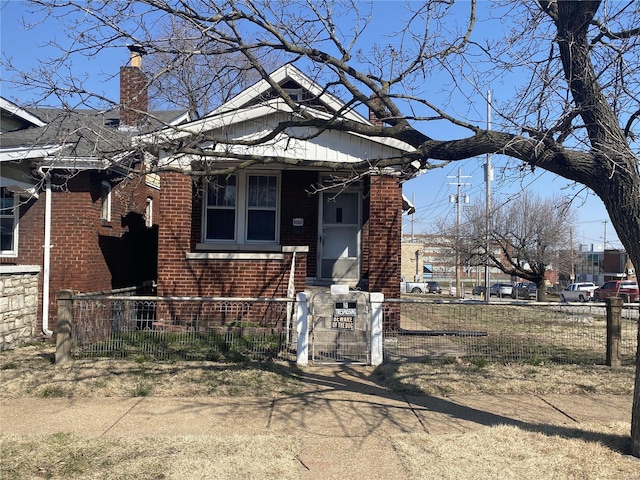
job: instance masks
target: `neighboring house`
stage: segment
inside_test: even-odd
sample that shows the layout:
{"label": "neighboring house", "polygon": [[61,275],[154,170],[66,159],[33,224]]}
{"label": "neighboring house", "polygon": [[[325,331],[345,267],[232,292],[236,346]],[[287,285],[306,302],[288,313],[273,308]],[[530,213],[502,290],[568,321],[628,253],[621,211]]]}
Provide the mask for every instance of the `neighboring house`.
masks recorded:
{"label": "neighboring house", "polygon": [[34,334],[39,334],[38,326],[46,336],[55,331],[56,317],[55,293],[62,289],[81,291],[101,291],[119,287],[140,285],[144,280],[155,280],[159,189],[152,176],[129,175],[141,167],[140,155],[129,148],[131,136],[187,118],[177,112],[147,112],[146,81],[133,53],[131,66],[121,67],[121,110],[101,112],[95,110],[25,109],[1,98],[0,172],[1,232],[0,273],[15,274],[22,269],[38,271],[39,319]]}
{"label": "neighboring house", "polygon": [[[291,159],[286,165],[260,162],[225,175],[202,176],[195,174],[205,164],[211,168],[232,168],[240,163],[232,159],[207,159],[200,156],[176,156],[161,152],[158,156],[159,166],[180,167],[184,172],[161,172],[161,186],[158,273],[158,295],[281,297],[305,290],[308,285],[346,284],[395,298],[399,296],[402,209],[411,207],[402,195],[401,184],[406,178],[394,169],[376,170],[373,166],[369,175],[349,185],[312,193],[318,184],[329,185],[338,177],[351,177],[350,163],[369,159],[374,166],[377,159],[401,154],[410,147],[394,139],[369,137],[335,130],[295,130],[282,132],[267,144],[233,147],[236,153],[261,157],[275,155]],[[293,113],[266,81],[262,80],[203,118],[159,133],[141,136],[135,140],[141,145],[164,146],[208,138],[251,139],[265,133]],[[270,76],[308,112],[318,118],[329,118],[336,113],[352,121],[370,124],[368,119],[353,111],[293,66],[287,64]],[[201,140],[199,147],[226,151],[212,141]]]}

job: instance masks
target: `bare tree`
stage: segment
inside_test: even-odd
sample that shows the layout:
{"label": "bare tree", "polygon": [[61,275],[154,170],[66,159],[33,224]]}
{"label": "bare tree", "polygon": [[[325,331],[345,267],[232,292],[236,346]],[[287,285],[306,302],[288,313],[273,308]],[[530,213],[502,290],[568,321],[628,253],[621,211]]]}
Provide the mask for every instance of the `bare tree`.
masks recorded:
{"label": "bare tree", "polygon": [[536,194],[525,192],[501,205],[492,212],[490,229],[488,233],[489,252],[486,248],[487,244],[486,213],[485,206],[480,204],[471,206],[464,210],[464,222],[460,228],[460,236],[465,240],[459,244],[463,255],[468,258],[477,257],[488,258],[490,263],[506,274],[536,283],[538,292],[538,300],[544,301],[546,294],[545,274],[550,266],[555,266],[558,252],[566,249],[570,241],[570,232],[575,221],[575,212],[568,209],[563,199],[555,198],[542,198]]}
{"label": "bare tree", "polygon": [[[637,137],[640,113],[640,54],[640,3],[633,0],[547,0],[492,3],[492,8],[479,20],[476,0],[460,3],[435,0],[409,4],[405,24],[375,44],[363,45],[360,40],[372,23],[374,10],[356,1],[275,0],[180,0],[115,0],[111,2],[32,0],[31,4],[44,8],[46,15],[58,17],[75,41],[33,78],[23,71],[22,80],[62,99],[72,95],[88,98],[77,78],[62,82],[60,67],[76,54],[94,55],[103,48],[124,43],[140,43],[152,53],[168,50],[165,46],[153,42],[153,24],[161,17],[176,17],[198,31],[201,37],[226,48],[175,53],[175,64],[192,55],[241,54],[266,82],[270,80],[260,60],[265,51],[279,52],[285,61],[301,61],[309,73],[341,97],[348,108],[368,107],[383,123],[368,125],[343,119],[339,112],[327,119],[314,118],[273,81],[271,85],[295,113],[259,139],[237,141],[221,138],[209,139],[208,145],[249,146],[269,141],[279,132],[298,126],[314,135],[325,128],[399,139],[414,149],[399,157],[370,159],[352,168],[360,171],[394,165],[410,173],[416,168],[428,170],[454,161],[488,153],[502,153],[529,169],[541,168],[591,189],[603,202],[620,239],[636,267],[640,264],[640,180]],[[163,145],[174,153],[198,155],[203,159],[201,173],[217,168],[214,160],[232,155],[247,166],[265,162],[304,163],[301,159],[263,157],[223,148],[203,148],[197,136],[191,141]],[[492,132],[487,130],[470,102],[467,112],[450,102],[455,98],[470,99],[492,82],[505,83],[505,91],[515,88],[514,96],[494,105],[496,113]],[[503,38],[481,38],[475,33],[477,22],[491,16],[512,20]],[[640,457],[640,359],[638,355],[632,423],[632,453]],[[447,123],[454,139],[437,139],[430,122]]]}
{"label": "bare tree", "polygon": [[[156,79],[149,84],[149,95],[153,107],[183,109],[188,111],[192,119],[200,118],[258,80],[260,76],[245,56],[236,51],[227,51],[226,45],[214,42],[182,17],[171,16],[153,32],[154,53],[145,58],[144,69],[148,77]],[[280,56],[272,52],[260,62],[267,71],[274,70],[278,65]]]}

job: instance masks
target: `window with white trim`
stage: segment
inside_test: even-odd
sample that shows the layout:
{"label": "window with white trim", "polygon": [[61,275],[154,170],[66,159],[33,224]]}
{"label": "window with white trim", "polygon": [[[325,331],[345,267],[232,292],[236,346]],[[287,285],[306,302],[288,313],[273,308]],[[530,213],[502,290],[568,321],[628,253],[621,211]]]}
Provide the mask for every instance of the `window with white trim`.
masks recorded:
{"label": "window with white trim", "polygon": [[151,197],[147,197],[146,199],[145,216],[145,224],[146,228],[152,228],[153,226],[153,198]]}
{"label": "window with white trim", "polygon": [[228,176],[214,176],[209,179],[206,190],[206,201],[204,206],[203,231],[203,238],[205,242],[244,244],[259,243],[274,243],[278,242],[279,194],[279,175],[268,175],[243,172]]}
{"label": "window with white trim", "polygon": [[18,196],[5,187],[0,187],[0,256],[11,257],[17,256],[18,244],[18,221],[19,209]]}
{"label": "window with white trim", "polygon": [[104,180],[101,184],[101,220],[107,221],[111,221],[111,192],[112,188],[110,183]]}

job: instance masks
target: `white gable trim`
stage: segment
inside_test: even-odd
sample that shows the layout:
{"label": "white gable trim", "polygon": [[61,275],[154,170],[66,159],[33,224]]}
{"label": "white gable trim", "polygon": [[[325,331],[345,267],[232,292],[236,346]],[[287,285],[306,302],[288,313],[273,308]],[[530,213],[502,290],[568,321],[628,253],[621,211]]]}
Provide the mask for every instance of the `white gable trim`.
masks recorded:
{"label": "white gable trim", "polygon": [[0,97],[0,109],[5,110],[27,122],[28,122],[35,126],[40,127],[45,126],[46,122],[43,121],[34,115],[28,112],[22,108],[9,101],[2,97]]}
{"label": "white gable trim", "polygon": [[137,136],[133,138],[133,144],[137,146],[149,143],[166,143],[182,139],[192,135],[197,135],[231,126],[239,123],[263,117],[278,111],[289,113],[293,112],[281,99],[273,99],[267,103],[235,111],[228,111],[214,116],[212,115],[189,123],[177,126],[174,128],[166,128],[161,131]]}
{"label": "white gable trim", "polygon": [[[194,135],[200,135],[220,129],[230,128],[234,125],[280,113],[290,114],[294,111],[281,99],[273,99],[264,104],[253,106],[238,110],[222,112],[214,116],[210,116],[175,128],[165,129],[159,132],[138,136],[133,139],[133,143],[138,146],[150,143],[156,144],[170,143]],[[370,141],[407,152],[414,149],[410,145],[396,139],[387,137],[374,137],[352,132],[344,132],[344,133],[364,138]],[[332,118],[331,114],[308,107],[302,107],[309,113],[316,118],[328,120]]]}
{"label": "white gable trim", "polygon": [[[325,91],[316,83],[298,69],[292,65],[288,64],[279,68],[269,76],[276,83],[281,84],[288,79],[296,82],[305,90],[317,97],[320,102],[324,103],[333,110],[337,112],[344,107],[344,104],[336,97]],[[210,113],[210,115],[214,115],[226,112],[240,109],[255,98],[265,93],[272,88],[268,80],[262,79]],[[368,120],[353,109],[349,109],[341,113],[341,116],[347,119],[366,124],[370,124]]]}
{"label": "white gable trim", "polygon": [[0,188],[6,188],[10,191],[22,197],[28,198],[33,197],[38,198],[38,194],[36,189],[36,185],[31,183],[2,176],[0,176]]}
{"label": "white gable trim", "polygon": [[62,149],[63,145],[42,145],[44,146],[14,147],[9,147],[0,149],[0,162],[32,159],[41,158],[54,154]]}

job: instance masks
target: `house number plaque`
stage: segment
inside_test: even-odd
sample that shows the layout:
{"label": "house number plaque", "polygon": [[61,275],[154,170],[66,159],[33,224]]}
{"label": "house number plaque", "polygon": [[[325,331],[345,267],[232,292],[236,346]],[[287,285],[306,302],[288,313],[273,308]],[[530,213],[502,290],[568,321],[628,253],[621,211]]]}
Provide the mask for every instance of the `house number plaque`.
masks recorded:
{"label": "house number plaque", "polygon": [[334,302],[334,310],[331,328],[339,330],[355,330],[355,320],[357,312],[357,302]]}

